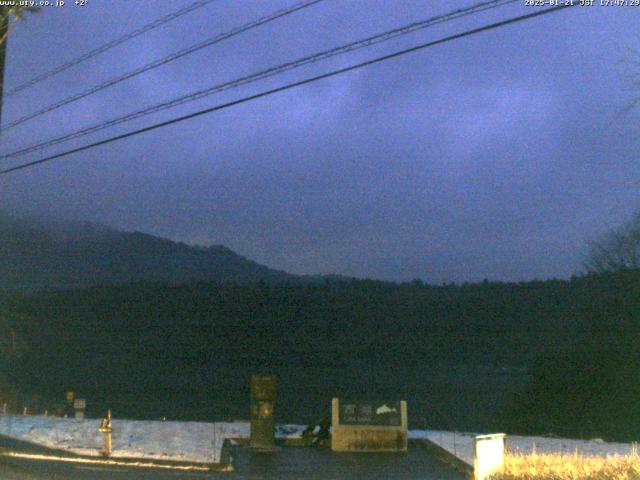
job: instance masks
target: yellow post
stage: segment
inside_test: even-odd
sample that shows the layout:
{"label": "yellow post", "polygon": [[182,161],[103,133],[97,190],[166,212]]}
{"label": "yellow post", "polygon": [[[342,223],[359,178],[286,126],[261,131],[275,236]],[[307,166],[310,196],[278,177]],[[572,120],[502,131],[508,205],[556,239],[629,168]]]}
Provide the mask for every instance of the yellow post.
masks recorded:
{"label": "yellow post", "polygon": [[112,432],[111,415],[111,410],[109,409],[106,417],[102,419],[101,425],[99,429],[100,432],[105,433],[105,447],[103,453],[107,457],[111,455],[112,451],[112,440],[111,436]]}
{"label": "yellow post", "polygon": [[111,434],[112,436],[111,417],[111,412],[109,409],[108,414],[108,419],[106,436],[105,449],[105,454],[106,456],[110,456],[112,451],[112,439]]}

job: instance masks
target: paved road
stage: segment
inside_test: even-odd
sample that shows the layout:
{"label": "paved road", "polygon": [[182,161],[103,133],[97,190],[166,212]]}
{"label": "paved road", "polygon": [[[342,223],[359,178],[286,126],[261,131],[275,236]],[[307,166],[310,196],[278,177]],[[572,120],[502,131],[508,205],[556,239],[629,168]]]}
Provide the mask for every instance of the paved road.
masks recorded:
{"label": "paved road", "polygon": [[332,480],[355,479],[385,479],[412,480],[416,479],[435,480],[464,480],[462,476],[426,452],[417,447],[412,447],[408,454],[337,454],[325,449],[301,448],[284,448],[272,455],[252,454],[243,449],[237,449],[235,456],[236,473],[213,473],[169,471],[154,469],[99,467],[101,466],[0,458],[0,480],[176,480],[180,479],[225,480],[270,480],[281,479],[306,480],[321,479]]}

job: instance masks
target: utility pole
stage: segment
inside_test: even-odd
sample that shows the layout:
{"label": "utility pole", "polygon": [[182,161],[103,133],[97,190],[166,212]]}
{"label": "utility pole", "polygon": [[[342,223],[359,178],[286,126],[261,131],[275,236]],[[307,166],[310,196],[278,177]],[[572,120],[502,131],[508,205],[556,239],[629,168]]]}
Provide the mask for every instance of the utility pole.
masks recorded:
{"label": "utility pole", "polygon": [[9,24],[9,12],[8,7],[4,7],[0,12],[0,125],[1,127],[4,83],[4,75],[6,54],[7,48]]}

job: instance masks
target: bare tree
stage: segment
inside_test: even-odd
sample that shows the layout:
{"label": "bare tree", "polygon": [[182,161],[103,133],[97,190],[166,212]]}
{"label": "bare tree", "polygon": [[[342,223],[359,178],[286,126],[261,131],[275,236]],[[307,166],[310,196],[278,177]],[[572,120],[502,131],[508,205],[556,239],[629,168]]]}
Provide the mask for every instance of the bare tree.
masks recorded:
{"label": "bare tree", "polygon": [[[24,19],[24,14],[28,12],[34,12],[40,9],[33,7],[20,6],[16,5],[17,6],[0,6],[0,23],[2,24],[0,28],[0,44],[3,44],[6,40],[10,30],[15,23]],[[9,21],[12,16],[13,20]]]}
{"label": "bare tree", "polygon": [[23,20],[25,12],[35,12],[39,10],[38,8],[24,6],[15,5],[11,6],[0,6],[0,116],[1,114],[1,107],[3,99],[4,83],[4,74],[7,49],[7,40],[10,31],[17,21]]}
{"label": "bare tree", "polygon": [[598,272],[615,271],[633,269],[640,269],[640,210],[634,216],[630,222],[605,234],[597,240],[590,242],[587,257],[584,265],[588,272]]}
{"label": "bare tree", "polygon": [[636,39],[637,47],[631,49],[629,59],[626,63],[626,70],[625,74],[626,78],[627,90],[631,92],[632,98],[627,110],[632,110],[639,106],[640,106],[640,35]]}
{"label": "bare tree", "polygon": [[[605,234],[595,241],[590,242],[584,266],[588,272],[601,272],[634,269],[640,269],[640,209],[633,217],[630,222]],[[623,64],[626,89],[632,96],[630,102],[619,114],[628,115],[640,106],[640,48],[631,49],[629,57]],[[640,44],[640,36],[637,40]]]}

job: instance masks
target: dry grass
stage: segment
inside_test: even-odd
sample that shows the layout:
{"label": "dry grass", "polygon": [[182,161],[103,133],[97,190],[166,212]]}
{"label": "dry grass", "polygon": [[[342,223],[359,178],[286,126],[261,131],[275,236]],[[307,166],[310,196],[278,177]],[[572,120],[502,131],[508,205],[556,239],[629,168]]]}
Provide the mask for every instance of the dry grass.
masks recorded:
{"label": "dry grass", "polygon": [[558,454],[517,454],[505,455],[505,468],[503,473],[492,476],[492,480],[640,480],[640,459],[637,455],[623,456],[619,455],[604,457]]}

